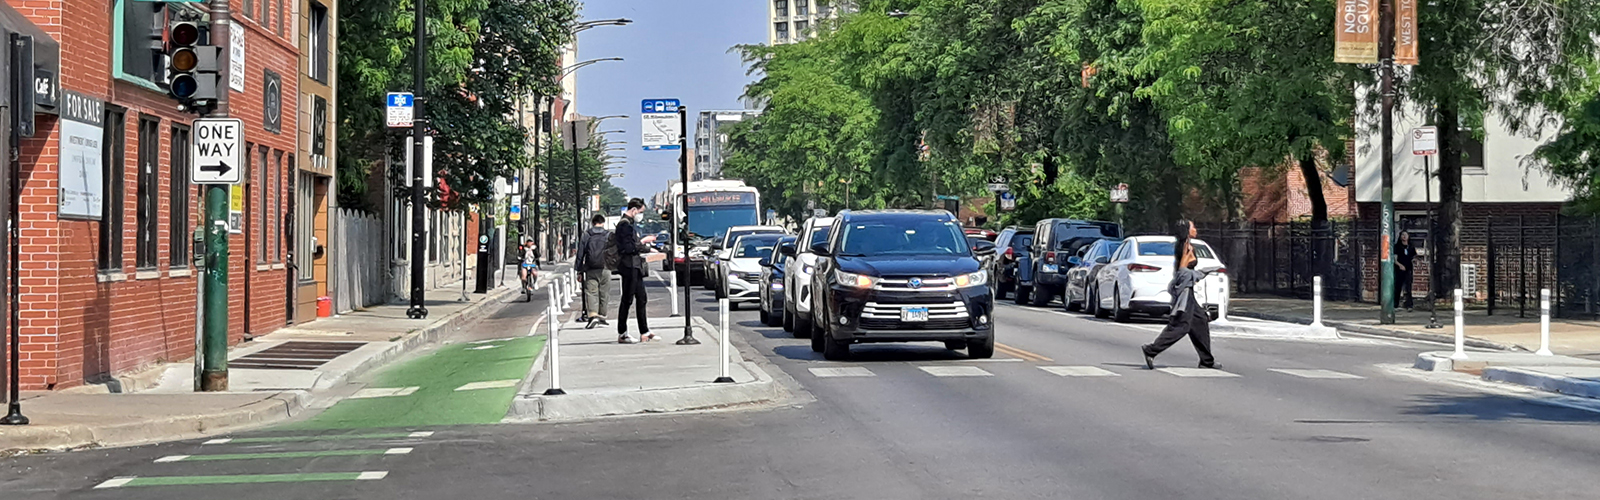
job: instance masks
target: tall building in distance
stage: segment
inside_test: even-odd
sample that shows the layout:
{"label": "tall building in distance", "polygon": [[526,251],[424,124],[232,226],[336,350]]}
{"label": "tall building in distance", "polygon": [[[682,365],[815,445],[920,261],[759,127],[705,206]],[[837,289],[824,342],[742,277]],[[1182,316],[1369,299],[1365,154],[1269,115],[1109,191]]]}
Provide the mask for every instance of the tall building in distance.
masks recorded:
{"label": "tall building in distance", "polygon": [[758,110],[706,110],[700,112],[696,125],[694,150],[691,155],[691,180],[717,179],[722,177],[722,168],[729,136],[723,127],[760,115]]}
{"label": "tall building in distance", "polygon": [[769,0],[769,45],[785,44],[803,40],[813,34],[818,22],[837,17],[839,15],[853,10],[853,2],[846,0]]}

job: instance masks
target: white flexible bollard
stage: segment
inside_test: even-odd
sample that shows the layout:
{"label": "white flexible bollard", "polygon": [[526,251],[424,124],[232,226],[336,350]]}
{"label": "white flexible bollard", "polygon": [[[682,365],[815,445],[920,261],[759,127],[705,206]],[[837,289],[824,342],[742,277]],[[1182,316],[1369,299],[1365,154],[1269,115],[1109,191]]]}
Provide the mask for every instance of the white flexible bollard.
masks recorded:
{"label": "white flexible bollard", "polygon": [[668,289],[670,298],[669,301],[671,305],[671,317],[677,317],[680,315],[679,310],[679,306],[677,298],[677,289],[676,272],[674,271],[669,272],[669,285]]}
{"label": "white flexible bollard", "polygon": [[720,375],[713,383],[730,383],[734,382],[729,373],[729,347],[730,342],[729,337],[729,299],[723,298],[719,300],[721,331],[719,340],[720,346]]}
{"label": "white flexible bollard", "polygon": [[564,314],[564,310],[559,299],[559,279],[552,279],[548,282],[547,287],[550,292],[550,302],[557,315]]}
{"label": "white flexible bollard", "polygon": [[1228,324],[1228,306],[1231,299],[1231,287],[1229,283],[1228,275],[1222,273],[1221,278],[1223,285],[1223,295],[1218,307],[1218,317],[1215,323]]}
{"label": "white flexible bollard", "polygon": [[1455,324],[1455,353],[1450,357],[1454,360],[1465,360],[1469,359],[1464,349],[1464,315],[1462,290],[1458,288],[1454,290]]}
{"label": "white flexible bollard", "polygon": [[551,301],[549,307],[550,311],[548,333],[549,353],[548,360],[551,377],[551,387],[543,394],[548,395],[562,395],[566,393],[560,388],[559,347],[559,328],[558,324],[554,290],[550,288],[549,293]]}
{"label": "white flexible bollard", "polygon": [[1540,345],[1540,349],[1535,354],[1545,356],[1552,356],[1553,354],[1549,347],[1550,343],[1550,289],[1541,289]]}
{"label": "white flexible bollard", "polygon": [[1313,317],[1310,326],[1314,328],[1323,328],[1322,317],[1322,276],[1315,276],[1313,279]]}

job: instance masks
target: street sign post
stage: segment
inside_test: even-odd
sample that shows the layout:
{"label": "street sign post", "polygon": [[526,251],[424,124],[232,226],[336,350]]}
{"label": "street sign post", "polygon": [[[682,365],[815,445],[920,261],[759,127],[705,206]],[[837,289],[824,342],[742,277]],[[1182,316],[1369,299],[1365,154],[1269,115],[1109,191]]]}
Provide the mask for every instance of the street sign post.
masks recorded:
{"label": "street sign post", "polygon": [[1129,200],[1129,186],[1125,183],[1120,183],[1110,190],[1110,201],[1113,203],[1127,203]]}
{"label": "street sign post", "polygon": [[1438,145],[1437,134],[1437,127],[1432,126],[1418,127],[1412,131],[1413,149],[1413,155],[1422,156],[1431,156],[1437,154]]}
{"label": "street sign post", "polygon": [[391,92],[386,95],[386,123],[387,127],[401,128],[414,126],[414,94],[405,92]]}
{"label": "street sign post", "polygon": [[[1424,181],[1425,203],[1427,210],[1427,229],[1425,247],[1431,259],[1435,252],[1436,244],[1435,232],[1433,228],[1434,215],[1431,180],[1431,157],[1437,154],[1438,145],[1437,134],[1437,127],[1432,126],[1418,127],[1412,131],[1413,155],[1424,157]],[[1432,272],[1433,266],[1429,266],[1428,282],[1429,281],[1427,302],[1430,310],[1430,322],[1425,328],[1432,329],[1443,328],[1437,318],[1435,289],[1437,283]]]}
{"label": "street sign post", "polygon": [[244,137],[242,121],[238,119],[197,119],[192,123],[193,137],[191,152],[190,178],[192,184],[240,184],[242,180]]}
{"label": "street sign post", "polygon": [[681,104],[678,99],[644,99],[641,104],[641,142],[643,149],[648,151],[661,150],[677,150],[681,148],[680,143],[683,133],[683,127],[678,115],[678,110]]}
{"label": "street sign post", "polygon": [[999,192],[999,208],[1003,211],[1011,211],[1015,209],[1016,202],[1015,195],[1009,191]]}

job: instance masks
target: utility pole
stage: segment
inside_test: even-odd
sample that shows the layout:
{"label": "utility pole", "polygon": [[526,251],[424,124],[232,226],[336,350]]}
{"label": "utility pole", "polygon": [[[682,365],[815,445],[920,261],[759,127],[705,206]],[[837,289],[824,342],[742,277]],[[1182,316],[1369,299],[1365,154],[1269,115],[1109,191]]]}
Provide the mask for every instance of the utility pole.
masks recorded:
{"label": "utility pole", "polygon": [[32,51],[31,38],[12,33],[7,53],[11,56],[10,88],[9,139],[7,160],[9,173],[4,185],[5,191],[0,197],[5,202],[3,208],[6,212],[8,246],[5,257],[0,257],[0,266],[4,267],[5,286],[8,292],[5,305],[0,305],[9,329],[9,351],[6,364],[10,367],[8,412],[0,421],[0,425],[27,425],[30,421],[20,411],[20,277],[19,250],[20,238],[21,156],[19,156],[23,113],[32,113],[31,106],[22,105],[23,99],[33,99],[30,85],[21,85],[32,80],[32,68],[18,67],[31,61],[31,52],[23,57],[22,51]]}
{"label": "utility pole", "polygon": [[573,207],[575,220],[574,221],[575,226],[573,239],[576,240],[576,235],[580,234],[583,223],[582,216],[582,211],[585,204],[578,202],[581,198],[579,175],[579,153],[578,120],[572,120],[569,127],[572,135],[572,171],[573,177],[572,184],[574,205]]}
{"label": "utility pole", "polygon": [[688,251],[691,239],[687,229],[689,227],[688,188],[689,177],[687,153],[687,116],[686,107],[680,103],[677,109],[680,122],[680,138],[679,142],[680,152],[679,164],[680,169],[682,202],[680,207],[674,210],[681,210],[683,214],[683,229],[685,233],[682,244],[684,261],[686,272],[681,284],[683,288],[682,293],[684,320],[684,326],[683,337],[675,343],[679,345],[697,345],[701,342],[693,337],[690,316],[692,315],[690,282],[693,274],[688,272],[689,266]]}
{"label": "utility pole", "polygon": [[541,137],[546,127],[547,116],[543,111],[544,96],[536,96],[535,103],[535,121],[533,165],[532,177],[525,182],[531,192],[532,207],[532,225],[531,238],[535,245],[534,259],[536,265],[540,263],[542,255],[543,243],[541,236],[540,219],[541,214],[539,184],[540,166],[537,160],[541,144]]}
{"label": "utility pole", "polygon": [[411,228],[410,277],[410,304],[406,314],[409,319],[425,319],[428,314],[424,301],[423,279],[424,275],[423,267],[425,244],[423,177],[423,166],[426,162],[424,139],[425,133],[423,106],[425,87],[425,73],[427,56],[426,33],[425,0],[415,0],[414,39],[415,62],[414,75],[414,117],[412,131],[412,145],[413,151],[410,174],[412,181],[410,189]]}
{"label": "utility pole", "polygon": [[[229,326],[229,271],[230,253],[229,242],[230,186],[225,184],[206,184],[205,189],[205,207],[203,278],[199,286],[202,294],[201,301],[202,340],[203,352],[196,353],[196,362],[201,364],[199,390],[207,392],[228,391],[227,341]],[[230,114],[229,98],[232,91],[230,84],[231,60],[230,36],[233,30],[229,0],[210,0],[212,20],[211,41],[230,62],[218,65],[218,90],[216,104],[208,116],[212,118],[228,118]]]}
{"label": "utility pole", "polygon": [[1392,243],[1394,236],[1393,167],[1393,110],[1395,93],[1393,84],[1395,19],[1394,12],[1395,0],[1383,0],[1379,10],[1378,54],[1381,74],[1381,151],[1381,212],[1379,244],[1380,266],[1379,300],[1381,304],[1380,324],[1395,324],[1394,284],[1396,279],[1392,251]]}

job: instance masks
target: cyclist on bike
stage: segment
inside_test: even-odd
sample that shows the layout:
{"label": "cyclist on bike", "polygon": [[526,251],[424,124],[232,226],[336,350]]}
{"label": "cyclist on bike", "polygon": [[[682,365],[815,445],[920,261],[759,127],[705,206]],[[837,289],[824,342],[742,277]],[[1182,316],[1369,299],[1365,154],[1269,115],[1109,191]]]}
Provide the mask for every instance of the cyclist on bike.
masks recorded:
{"label": "cyclist on bike", "polygon": [[531,291],[538,275],[537,252],[534,242],[531,240],[525,240],[522,246],[521,259],[519,269],[519,275],[522,281],[525,294],[528,294],[531,301]]}

